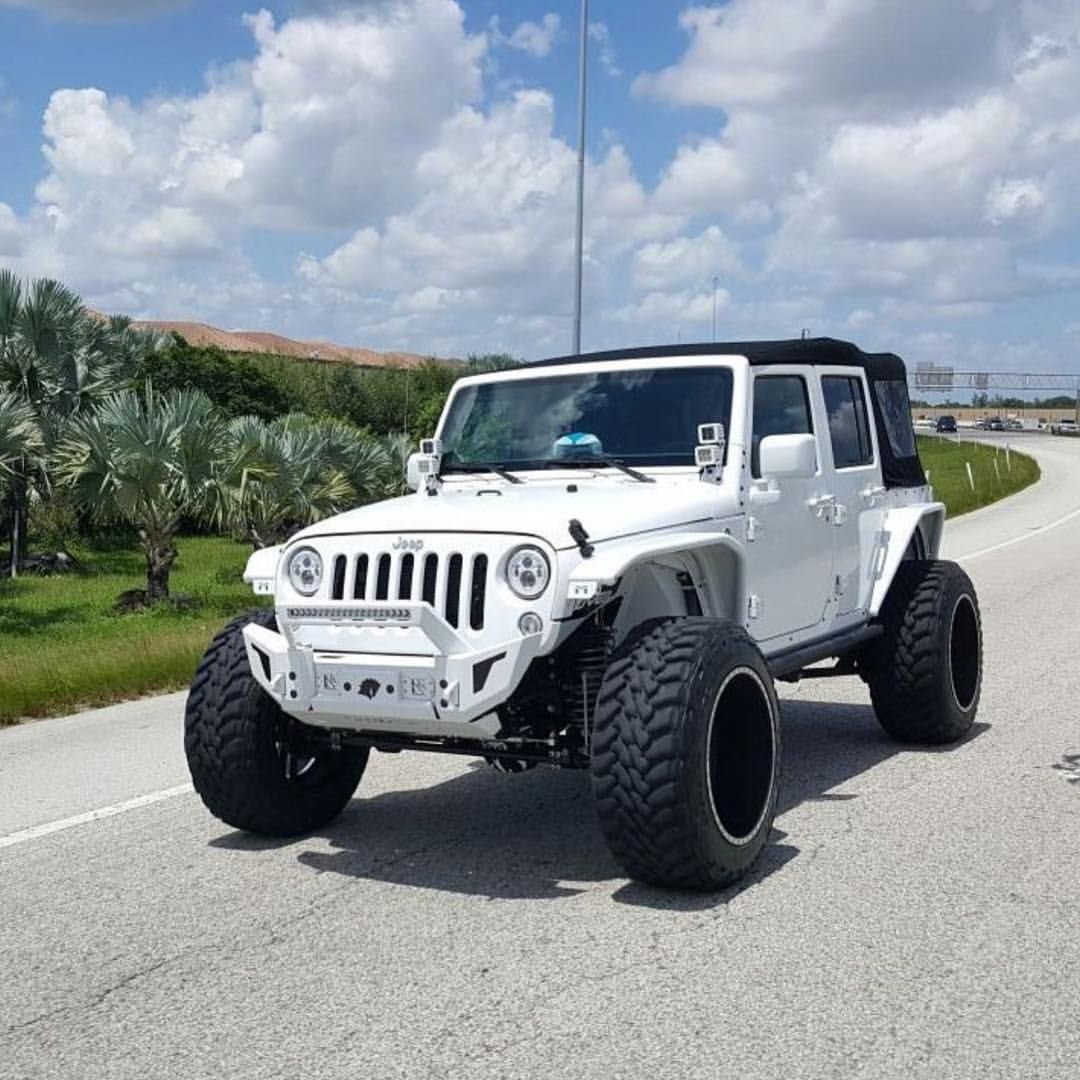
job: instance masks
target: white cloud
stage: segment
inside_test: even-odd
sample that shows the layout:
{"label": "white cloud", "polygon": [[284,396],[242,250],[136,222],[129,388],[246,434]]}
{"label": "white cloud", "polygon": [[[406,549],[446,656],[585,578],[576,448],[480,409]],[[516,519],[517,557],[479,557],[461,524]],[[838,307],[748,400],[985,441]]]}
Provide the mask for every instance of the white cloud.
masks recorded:
{"label": "white cloud", "polygon": [[24,227],[11,207],[4,203],[0,202],[0,257],[12,258],[20,254],[22,250]]}
{"label": "white cloud", "polygon": [[[256,46],[253,58],[212,72],[202,93],[132,102],[93,88],[55,91],[44,118],[46,171],[29,220],[15,223],[35,236],[19,263],[22,271],[66,276],[102,306],[127,306],[136,314],[177,314],[257,324],[342,340],[460,353],[472,348],[521,347],[526,332],[530,350],[562,349],[568,330],[572,271],[575,152],[555,131],[554,99],[542,90],[519,90],[508,98],[482,102],[482,71],[487,42],[465,32],[462,10],[453,0],[406,0],[276,21],[265,11],[247,19]],[[680,214],[656,209],[621,146],[611,139],[605,152],[588,163],[587,282],[592,303],[607,295],[617,266],[639,245],[668,238],[684,223]],[[253,227],[280,233],[326,225],[347,234],[328,254],[299,258],[294,282],[262,282],[244,254],[246,232]],[[552,37],[558,26],[549,18],[541,26]]]}
{"label": "white cloud", "polygon": [[[258,50],[254,59],[211,74],[204,92],[191,98],[151,98],[137,105],[95,89],[55,91],[43,123],[49,168],[36,193],[57,232],[73,231],[101,239],[106,250],[114,246],[107,234],[130,228],[142,237],[160,236],[163,252],[212,251],[211,229],[227,237],[244,225],[276,229],[354,225],[377,220],[417,198],[416,168],[448,117],[480,95],[484,40],[464,34],[461,9],[451,0],[416,0],[378,12],[292,20],[279,27],[265,10],[248,20]],[[441,93],[431,94],[432,79]]]}
{"label": "white cloud", "polygon": [[993,225],[1000,225],[1017,219],[1028,219],[1038,216],[1046,206],[1048,198],[1044,186],[1037,180],[1029,178],[999,180],[994,183],[986,198],[986,217]]}
{"label": "white cloud", "polygon": [[550,54],[560,29],[560,16],[554,13],[546,13],[539,23],[528,21],[523,22],[506,38],[506,42],[510,47],[524,52],[537,59],[544,58]]}
{"label": "white cloud", "polygon": [[816,106],[857,112],[864,108],[905,107],[946,100],[974,86],[989,85],[1004,74],[1007,41],[1019,30],[1017,0],[863,0],[730,0],[728,4],[688,7],[679,19],[691,39],[688,50],[678,63],[658,73],[641,76],[634,86],[639,92],[678,104],[730,107]]}
{"label": "white cloud", "polygon": [[990,306],[1077,286],[1068,269],[1038,255],[1040,243],[1080,224],[1074,193],[1080,183],[1080,126],[1074,105],[1080,92],[1080,10],[1069,0],[960,0],[952,4],[888,0],[733,0],[726,5],[689,7],[681,16],[690,44],[678,63],[636,82],[636,91],[675,104],[707,105],[722,111],[716,133],[685,141],[662,174],[655,205],[758,238],[763,255],[763,281],[774,295],[786,285],[856,302],[855,310],[899,312],[921,304],[931,318],[969,319]]}
{"label": "white cloud", "polygon": [[601,66],[610,77],[617,78],[621,77],[622,73],[618,63],[609,27],[606,23],[599,21],[590,23],[588,29],[589,38],[598,46],[599,61]]}
{"label": "white cloud", "polygon": [[[648,293],[639,300],[616,309],[610,317],[613,322],[646,327],[652,332],[662,331],[661,340],[690,339],[697,338],[703,340],[710,336],[714,299],[712,289],[704,290],[660,290]],[[717,314],[725,313],[731,305],[731,296],[726,290],[718,289],[716,293]]]}
{"label": "white cloud", "polygon": [[746,158],[724,139],[708,138],[694,143],[685,143],[678,148],[675,158],[666,168],[659,187],[657,197],[659,202],[678,211],[691,214],[730,209],[749,194],[751,187]]}
{"label": "white cloud", "polygon": [[[470,33],[456,0],[305,1],[290,19],[251,15],[251,56],[212,71],[200,92],[130,101],[95,88],[57,90],[43,118],[46,170],[27,215],[0,204],[0,257],[22,271],[64,276],[100,307],[272,327],[287,333],[447,354],[503,348],[532,356],[564,349],[570,333],[575,153],[555,127],[555,101],[548,90],[496,82],[495,47],[548,56],[560,33],[554,14],[503,32]],[[1080,12],[1072,0],[732,0],[684,11],[689,47],[677,64],[637,81],[637,91],[663,100],[684,139],[648,188],[615,133],[588,162],[586,280],[588,345],[708,336],[712,313],[711,277],[719,274],[722,337],[853,330],[886,346],[889,329],[915,340],[920,330],[985,319],[1010,301],[1078,289],[1077,272],[1061,262],[1061,240],[1080,231],[1080,117]],[[310,254],[296,260],[296,275],[273,281],[261,276],[244,252],[253,229],[284,249],[299,229]],[[603,24],[591,24],[602,62],[611,39]],[[681,104],[712,106],[684,121]]]}
{"label": "white cloud", "polygon": [[643,291],[668,289],[681,286],[704,285],[716,274],[725,277],[743,277],[743,272],[736,248],[718,226],[711,226],[696,236],[680,236],[666,242],[651,242],[639,248],[634,254],[632,262],[633,283],[635,288]]}
{"label": "white cloud", "polygon": [[[391,217],[383,229],[364,228],[324,259],[304,258],[299,265],[302,277],[318,287],[359,290],[382,296],[396,315],[426,313],[436,325],[487,312],[549,318],[553,329],[567,324],[572,270],[575,157],[572,148],[553,135],[554,107],[550,95],[540,91],[523,91],[486,113],[468,108],[447,122],[439,142],[421,160],[416,174],[427,192],[409,212]],[[639,243],[670,234],[681,222],[653,210],[623,151],[616,145],[601,160],[589,163],[589,215],[586,247],[592,295],[604,288],[610,266]]]}
{"label": "white cloud", "polygon": [[277,27],[267,11],[249,19],[260,52],[250,70],[250,82],[258,104],[258,128],[236,150],[242,178],[235,186],[236,202],[261,207],[265,224],[344,225],[355,223],[358,215],[371,220],[412,198],[410,171],[448,118],[463,104],[480,99],[484,38],[465,34],[463,12],[454,0],[416,0],[380,11],[322,19],[293,19]]}
{"label": "white cloud", "polygon": [[147,17],[188,6],[192,0],[0,0],[0,6],[20,8],[34,10],[55,18],[83,21],[105,21]]}

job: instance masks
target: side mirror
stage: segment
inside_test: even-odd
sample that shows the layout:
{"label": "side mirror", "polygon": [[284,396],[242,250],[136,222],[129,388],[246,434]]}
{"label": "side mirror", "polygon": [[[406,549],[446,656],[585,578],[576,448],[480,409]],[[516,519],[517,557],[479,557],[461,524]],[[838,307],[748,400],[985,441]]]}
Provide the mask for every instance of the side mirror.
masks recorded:
{"label": "side mirror", "polygon": [[817,450],[815,437],[810,434],[786,434],[769,436],[762,439],[759,448],[759,470],[762,477],[768,480],[811,478],[817,474]]}
{"label": "side mirror", "polygon": [[422,484],[422,480],[420,470],[420,461],[425,455],[418,453],[413,453],[407,458],[406,475],[406,485],[408,489],[414,492],[418,491]]}

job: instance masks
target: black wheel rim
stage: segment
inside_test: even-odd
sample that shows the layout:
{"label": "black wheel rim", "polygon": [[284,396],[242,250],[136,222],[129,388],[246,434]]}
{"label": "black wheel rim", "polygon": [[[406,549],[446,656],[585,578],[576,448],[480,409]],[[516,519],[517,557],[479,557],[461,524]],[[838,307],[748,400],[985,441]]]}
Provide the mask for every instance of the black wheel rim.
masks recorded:
{"label": "black wheel rim", "polygon": [[979,679],[979,636],[978,617],[972,598],[966,593],[959,597],[953,609],[950,625],[949,642],[949,666],[952,692],[956,703],[960,710],[966,712],[973,706],[978,689]]}
{"label": "black wheel rim", "polygon": [[776,743],[772,700],[760,676],[752,668],[742,667],[729,673],[718,693],[711,718],[706,759],[707,782],[712,810],[717,826],[729,842],[739,845],[749,842],[757,833],[770,805],[774,782]]}

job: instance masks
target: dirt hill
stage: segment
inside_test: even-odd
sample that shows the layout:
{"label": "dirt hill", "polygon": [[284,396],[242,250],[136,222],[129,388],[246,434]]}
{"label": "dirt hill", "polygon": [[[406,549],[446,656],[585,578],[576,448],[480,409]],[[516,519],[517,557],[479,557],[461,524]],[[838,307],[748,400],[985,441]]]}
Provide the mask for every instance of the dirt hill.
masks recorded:
{"label": "dirt hill", "polygon": [[273,333],[257,331],[229,331],[201,323],[182,321],[138,320],[132,325],[178,333],[193,346],[216,346],[227,351],[271,353],[302,358],[351,363],[362,366],[417,366],[428,358],[416,354],[396,352],[382,353],[363,348],[340,346],[324,342],[295,340]]}

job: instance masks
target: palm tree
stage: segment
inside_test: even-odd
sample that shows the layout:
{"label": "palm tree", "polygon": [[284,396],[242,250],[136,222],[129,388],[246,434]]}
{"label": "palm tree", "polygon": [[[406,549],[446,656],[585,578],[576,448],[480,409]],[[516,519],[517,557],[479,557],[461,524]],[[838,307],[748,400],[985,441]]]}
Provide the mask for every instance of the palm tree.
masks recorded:
{"label": "palm tree", "polygon": [[383,496],[387,471],[391,465],[388,452],[384,443],[349,423],[333,418],[320,418],[316,420],[302,414],[289,414],[274,423],[288,439],[295,439],[300,446],[313,441],[318,444],[321,459],[328,471],[341,473],[351,488],[347,503],[354,506],[368,502]]}
{"label": "palm tree", "polygon": [[11,392],[0,389],[0,474],[12,475],[16,464],[20,459],[32,457],[39,453],[42,447],[42,440],[33,409]]}
{"label": "palm tree", "polygon": [[406,474],[409,456],[417,449],[417,442],[404,433],[395,433],[387,436],[382,441],[388,460],[388,465],[382,494],[387,497],[403,495],[407,493]]}
{"label": "palm tree", "polygon": [[[45,280],[36,282],[26,291],[13,272],[0,270],[0,384],[34,412],[37,427],[40,432],[41,411],[52,395],[52,374],[75,347],[76,329],[81,305],[77,297],[55,282]],[[16,576],[26,551],[26,521],[32,484],[31,461],[28,454],[17,454],[9,464],[8,500],[11,542],[10,574]]]}
{"label": "palm tree", "polygon": [[211,505],[218,473],[227,445],[227,423],[205,394],[187,389],[159,396],[147,385],[144,392],[124,391],[111,395],[95,411],[72,418],[54,456],[59,481],[71,488],[77,501],[100,520],[121,520],[136,527],[146,562],[146,596],[148,603],[169,597],[169,575],[178,553],[173,541],[183,518],[206,515]]}
{"label": "palm tree", "polygon": [[380,495],[387,467],[387,455],[379,443],[353,427],[335,420],[315,420],[296,413],[268,424],[254,417],[239,417],[229,424],[229,449],[220,475],[214,521],[262,547],[282,541],[290,532]]}
{"label": "palm tree", "polygon": [[[60,283],[45,278],[25,285],[9,270],[0,270],[0,385],[32,409],[46,452],[58,443],[68,419],[92,408],[112,392],[129,386],[137,363],[142,357],[161,348],[162,335],[133,329],[128,319],[105,319],[88,313],[79,297]],[[35,482],[48,477],[28,456],[20,455],[8,466],[11,474],[8,495],[10,530],[13,540],[11,575],[15,576],[25,555],[27,510]]]}
{"label": "palm tree", "polygon": [[[33,409],[14,393],[0,389],[0,495],[10,498],[15,485],[41,467],[42,438]],[[21,528],[23,519],[21,515],[12,520],[11,555],[13,577],[16,555],[22,546]]]}

